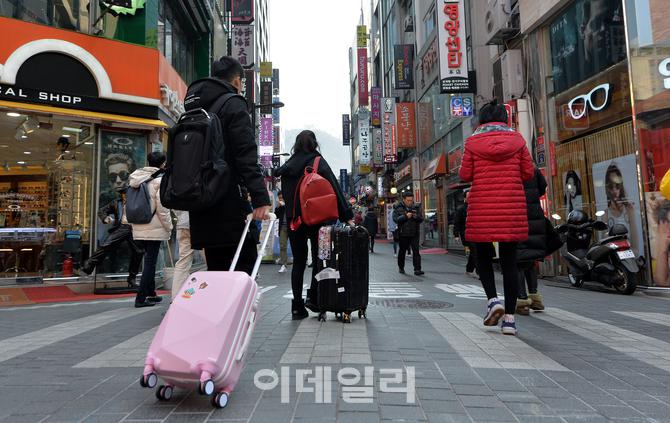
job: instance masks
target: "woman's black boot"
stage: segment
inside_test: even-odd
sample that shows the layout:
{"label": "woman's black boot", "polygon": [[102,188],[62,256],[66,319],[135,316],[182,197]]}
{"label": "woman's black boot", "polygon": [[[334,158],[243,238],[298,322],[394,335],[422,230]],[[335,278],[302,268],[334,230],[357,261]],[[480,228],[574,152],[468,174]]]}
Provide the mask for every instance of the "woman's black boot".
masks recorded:
{"label": "woman's black boot", "polygon": [[292,320],[298,320],[303,319],[309,316],[309,314],[304,305],[304,303],[303,299],[298,299],[300,300],[292,300]]}

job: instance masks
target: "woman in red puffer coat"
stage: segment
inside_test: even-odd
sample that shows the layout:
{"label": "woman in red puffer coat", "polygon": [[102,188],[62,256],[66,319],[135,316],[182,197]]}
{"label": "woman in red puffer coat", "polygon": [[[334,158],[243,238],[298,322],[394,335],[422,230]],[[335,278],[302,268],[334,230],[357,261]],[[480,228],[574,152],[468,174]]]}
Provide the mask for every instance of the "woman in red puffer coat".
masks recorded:
{"label": "woman in red puffer coat", "polygon": [[[507,126],[507,111],[502,105],[495,100],[482,108],[480,112],[480,125],[472,136],[467,139],[460,172],[461,180],[473,183],[468,198],[468,210],[466,228],[466,240],[475,244],[477,255],[477,268],[483,286],[488,298],[487,311],[483,322],[487,326],[496,326],[503,317],[502,330],[503,334],[516,335],[516,326],[514,320],[518,281],[518,272],[516,264],[516,244],[528,238],[527,206],[523,182],[532,178],[534,174],[534,166],[524,139],[520,134]],[[504,309],[497,297],[493,268],[494,251],[491,242],[499,242],[499,258],[503,273],[505,300]]]}

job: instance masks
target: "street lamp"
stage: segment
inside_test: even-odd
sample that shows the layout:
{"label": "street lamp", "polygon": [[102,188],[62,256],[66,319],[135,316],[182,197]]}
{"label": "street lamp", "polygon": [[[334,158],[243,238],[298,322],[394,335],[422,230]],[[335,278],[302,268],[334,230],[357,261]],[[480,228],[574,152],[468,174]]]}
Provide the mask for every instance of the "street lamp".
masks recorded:
{"label": "street lamp", "polygon": [[255,137],[256,125],[256,109],[267,107],[272,107],[270,108],[276,109],[284,107],[286,105],[282,102],[272,102],[274,103],[258,104],[253,104],[252,107],[252,123],[254,130],[254,135]]}

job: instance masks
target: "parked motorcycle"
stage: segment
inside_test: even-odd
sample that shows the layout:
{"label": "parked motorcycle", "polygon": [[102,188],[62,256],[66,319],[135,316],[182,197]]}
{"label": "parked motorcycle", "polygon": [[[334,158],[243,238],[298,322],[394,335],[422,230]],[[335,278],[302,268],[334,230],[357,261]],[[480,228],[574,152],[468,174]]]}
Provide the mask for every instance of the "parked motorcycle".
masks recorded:
{"label": "parked motorcycle", "polygon": [[[594,281],[613,288],[621,294],[630,295],[637,289],[637,275],[644,264],[643,257],[637,258],[632,250],[628,237],[628,230],[624,225],[616,224],[610,228],[607,223],[599,220],[593,220],[584,212],[580,210],[574,210],[569,215],[566,223],[558,226],[557,230],[565,239],[565,244],[561,250],[562,257],[567,261],[569,270],[569,279],[572,286],[581,287],[585,281]],[[608,231],[608,236],[598,241],[592,242],[594,231]],[[604,212],[598,211],[595,216],[602,217]],[[561,216],[555,215],[553,217],[558,220]]]}

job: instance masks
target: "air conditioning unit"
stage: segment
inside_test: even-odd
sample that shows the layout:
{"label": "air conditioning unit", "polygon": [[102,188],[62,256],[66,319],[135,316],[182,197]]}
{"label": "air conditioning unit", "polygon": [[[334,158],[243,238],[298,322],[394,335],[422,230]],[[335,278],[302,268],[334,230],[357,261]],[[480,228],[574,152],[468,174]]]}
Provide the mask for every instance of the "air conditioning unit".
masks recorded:
{"label": "air conditioning unit", "polygon": [[503,52],[493,65],[494,85],[494,95],[500,100],[505,102],[519,97],[523,94],[525,85],[524,80],[524,71],[521,50],[516,49]]}
{"label": "air conditioning unit", "polygon": [[518,7],[516,0],[487,0],[485,19],[486,44],[501,45],[505,40],[518,34],[520,27]]}
{"label": "air conditioning unit", "polygon": [[404,20],[404,32],[413,32],[414,30],[414,20],[412,16],[410,15],[411,16],[406,16]]}

